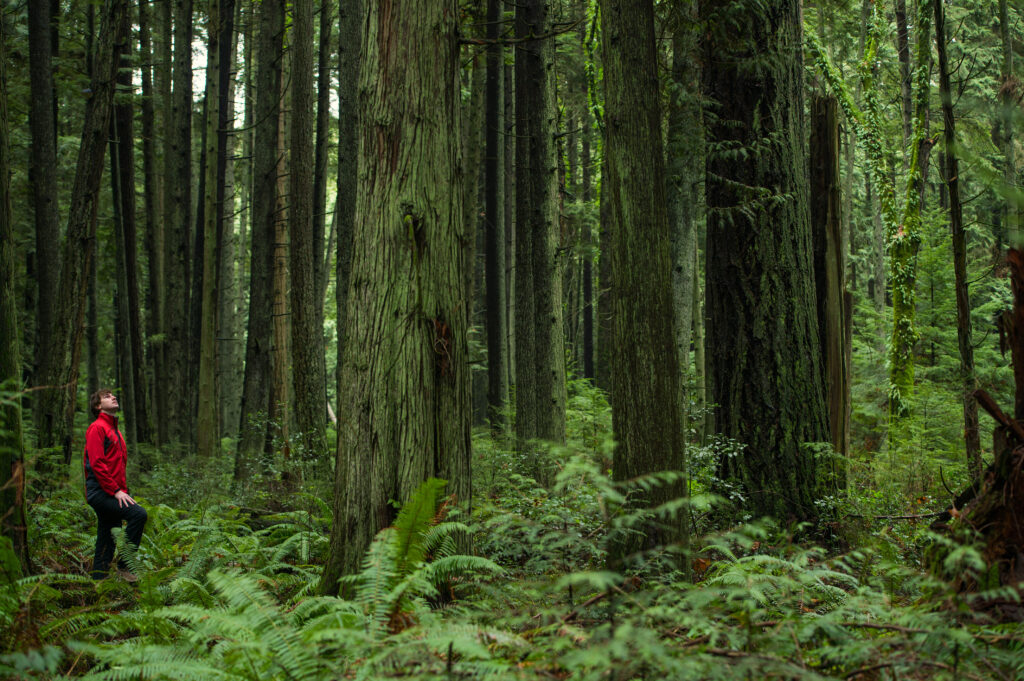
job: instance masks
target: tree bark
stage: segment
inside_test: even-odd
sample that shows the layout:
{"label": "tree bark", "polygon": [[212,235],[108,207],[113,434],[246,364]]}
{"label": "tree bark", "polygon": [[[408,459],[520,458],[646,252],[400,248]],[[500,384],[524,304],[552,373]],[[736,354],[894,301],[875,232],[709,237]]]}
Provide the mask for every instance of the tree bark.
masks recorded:
{"label": "tree bark", "polygon": [[291,64],[291,134],[290,199],[289,203],[291,339],[292,375],[294,382],[294,415],[304,446],[304,458],[324,462],[327,454],[326,431],[326,384],[322,319],[322,301],[318,299],[316,274],[322,257],[314,252],[314,165],[307,161],[315,156],[314,135],[314,121],[315,101],[313,83],[314,66],[313,49],[314,43],[313,0],[293,0],[293,38],[290,42]]}
{"label": "tree bark", "polygon": [[259,143],[254,144],[249,306],[239,445],[236,457],[235,481],[243,479],[254,457],[269,451],[270,384],[273,370],[272,320],[274,253],[279,162],[278,149],[282,51],[284,30],[284,8],[281,0],[263,0],[256,13],[259,21],[256,66],[255,138]]}
{"label": "tree bark", "polygon": [[[799,3],[792,0],[772,0],[755,11],[739,11],[730,0],[717,0],[704,7],[705,17],[714,28],[705,44],[703,85],[708,98],[718,103],[716,118],[708,123],[708,143],[722,149],[745,149],[742,163],[727,153],[710,154],[707,163],[708,246],[707,259],[708,360],[717,431],[744,444],[741,454],[720,459],[720,476],[740,486],[744,508],[756,515],[771,515],[783,521],[816,519],[820,477],[815,456],[805,444],[826,441],[828,434],[821,369],[811,248],[808,175],[802,83],[802,32]],[[729,22],[717,22],[727,12]]]}
{"label": "tree bark", "polygon": [[60,275],[60,235],[57,181],[55,91],[53,75],[50,7],[45,2],[29,2],[28,7],[29,32],[30,108],[29,122],[32,141],[29,152],[29,174],[35,223],[36,317],[35,355],[34,360],[35,367],[41,367],[54,351],[52,344],[54,322],[53,318]]}
{"label": "tree bark", "polygon": [[[999,93],[1000,104],[1001,150],[1003,154],[1003,180],[1008,190],[1015,190],[1017,186],[1016,154],[1014,142],[1015,112],[1021,97],[1021,84],[1014,74],[1013,51],[1013,44],[1006,0],[999,0],[1000,35],[1002,44],[1001,85]],[[1016,201],[1011,199],[1003,202],[1003,230],[1009,246],[1018,249],[1024,246],[1024,241],[1021,237],[1019,222],[1019,208]]]}
{"label": "tree bark", "polygon": [[426,477],[445,478],[460,504],[468,508],[471,494],[469,392],[464,242],[468,235],[462,223],[461,150],[452,130],[459,130],[457,12],[455,0],[417,0],[398,7],[386,2],[367,5],[360,72],[360,175],[357,196],[348,335],[340,385],[339,444],[335,484],[335,516],[328,559],[320,587],[323,592],[337,592],[339,575],[357,571],[372,537],[396,517],[392,501],[404,502]]}
{"label": "tree bark", "polygon": [[[835,454],[841,457],[849,453],[846,418],[849,400],[849,378],[846,371],[845,340],[846,333],[845,284],[846,255],[842,242],[841,196],[839,170],[839,127],[838,102],[833,96],[814,96],[811,102],[810,156],[811,180],[810,204],[817,302],[818,330],[821,346],[820,354],[825,378],[825,393],[831,444]],[[822,469],[831,473],[831,480],[841,490],[845,485],[845,472],[840,459],[830,457]]]}
{"label": "tree bark", "polygon": [[164,209],[165,239],[164,268],[165,278],[164,291],[175,293],[165,297],[163,330],[166,336],[166,383],[162,388],[166,396],[166,407],[162,417],[168,424],[168,440],[188,446],[193,432],[189,370],[191,351],[190,306],[191,266],[193,245],[190,238],[192,227],[192,167],[191,163],[192,81],[191,47],[192,37],[192,0],[173,0],[174,41],[172,87],[169,123],[165,132],[166,143],[164,176],[166,189]]}
{"label": "tree bark", "polygon": [[957,311],[957,326],[960,357],[960,376],[964,393],[964,432],[967,463],[972,479],[981,479],[983,465],[980,448],[978,405],[975,395],[977,381],[974,365],[970,301],[967,278],[966,249],[966,240],[959,187],[959,170],[957,154],[955,123],[947,51],[947,41],[944,10],[942,2],[934,1],[935,34],[940,78],[940,96],[942,104],[944,131],[943,178],[948,189]]}
{"label": "tree bark", "polygon": [[25,475],[21,401],[21,371],[18,312],[15,291],[16,276],[10,183],[11,167],[7,101],[9,92],[6,73],[8,61],[6,52],[7,38],[4,22],[0,21],[0,336],[7,340],[0,344],[0,420],[0,481],[4,482],[0,490],[0,533],[10,540],[23,572],[27,575],[30,571],[25,504]]}
{"label": "tree bark", "polygon": [[[612,357],[615,390],[612,396],[613,427],[617,443],[613,461],[613,479],[622,482],[664,470],[680,471],[684,465],[681,395],[672,315],[665,312],[673,309],[672,236],[665,199],[665,180],[653,8],[652,0],[603,0],[601,4],[606,116],[606,148],[608,171],[602,200],[608,202],[614,236],[608,248],[612,263],[612,310],[614,322]],[[685,514],[681,513],[648,527],[643,537],[635,534],[618,538],[610,552],[613,563],[617,563],[638,549],[685,541],[686,536]],[[685,484],[657,485],[634,500],[638,505],[654,507],[686,494]]]}
{"label": "tree bark", "polygon": [[494,42],[488,45],[486,55],[484,169],[485,180],[484,195],[486,296],[487,390],[488,416],[492,427],[500,429],[504,419],[504,412],[508,398],[508,370],[506,358],[507,340],[505,306],[506,288],[505,284],[504,159],[502,66],[504,59],[504,48],[497,40],[500,35],[503,8],[500,0],[487,0],[487,39]]}
{"label": "tree bark", "polygon": [[[315,287],[317,328],[323,329],[324,323],[323,305],[326,289],[329,258],[325,258],[324,238],[326,221],[326,188],[331,115],[330,106],[331,76],[331,43],[333,20],[332,1],[322,0],[320,7],[317,67],[316,124],[313,183],[313,230],[312,255],[315,266]],[[326,404],[322,410],[326,412]]]}
{"label": "tree bark", "polygon": [[[516,144],[516,436],[521,448],[535,438],[561,443],[565,436],[565,376],[561,313],[561,284],[557,251],[557,230],[558,226],[556,160],[553,147],[556,111],[554,105],[553,70],[554,46],[550,38],[530,39],[548,34],[551,28],[550,7],[547,0],[526,0],[516,6],[516,42],[515,56]],[[542,478],[545,473],[535,466],[535,472]]]}

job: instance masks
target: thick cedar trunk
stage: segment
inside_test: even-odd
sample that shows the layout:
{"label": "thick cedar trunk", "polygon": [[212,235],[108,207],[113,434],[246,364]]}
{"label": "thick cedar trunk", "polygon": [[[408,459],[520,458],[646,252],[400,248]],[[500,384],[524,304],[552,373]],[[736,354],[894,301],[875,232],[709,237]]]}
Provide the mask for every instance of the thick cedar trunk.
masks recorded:
{"label": "thick cedar trunk", "polygon": [[[665,183],[653,7],[652,0],[603,1],[601,5],[606,108],[606,149],[608,169],[602,201],[608,203],[614,236],[608,249],[612,262],[613,364],[615,390],[612,396],[613,426],[617,443],[613,463],[613,479],[622,482],[659,471],[683,469],[684,463],[681,397],[672,315],[665,312],[673,308],[671,233],[664,194]],[[643,546],[663,545],[686,537],[685,514],[680,514],[648,527],[643,535],[619,536],[611,553],[616,563]],[[687,493],[683,484],[657,486],[634,500],[640,505],[656,506]]]}
{"label": "thick cedar trunk", "polygon": [[71,428],[74,412],[87,282],[92,272],[98,200],[120,54],[124,46],[115,39],[124,33],[123,26],[128,20],[125,0],[112,0],[106,5],[91,87],[92,95],[87,102],[62,260],[61,285],[56,309],[53,336],[53,353],[45,359],[40,375],[42,384],[51,387],[41,391],[39,416],[36,421],[40,447],[59,446],[63,447],[65,464],[71,461]]}
{"label": "thick cedar trunk", "polygon": [[11,165],[7,102],[8,92],[6,73],[7,65],[6,43],[7,39],[4,23],[0,21],[0,334],[5,340],[0,347],[0,446],[0,534],[9,539],[23,571],[27,574],[30,570],[25,509],[25,476],[22,425],[21,396],[17,394],[8,395],[7,390],[18,391],[21,385],[21,371],[18,312],[15,294],[15,263],[10,181]]}
{"label": "thick cedar trunk", "polygon": [[[602,201],[599,208],[599,238],[597,251],[604,253],[598,257],[598,263],[596,303],[596,357],[595,373],[597,386],[607,392],[610,398],[614,395],[612,356],[612,344],[613,322],[610,287],[611,287],[611,259],[607,254],[607,250],[614,237],[607,202]],[[602,162],[601,177],[608,177],[607,159],[605,155]]]}
{"label": "thick cedar trunk", "polygon": [[340,384],[339,440],[335,487],[334,525],[321,590],[336,593],[339,574],[357,572],[372,537],[395,518],[394,500],[401,503],[428,477],[446,478],[459,503],[468,509],[471,494],[468,352],[463,242],[468,235],[462,223],[460,147],[451,130],[459,130],[457,12],[455,0],[417,0],[398,7],[386,2],[367,5],[360,72],[360,157],[349,312],[349,329]]}
{"label": "thick cedar trunk", "polygon": [[243,478],[254,457],[268,450],[268,419],[271,411],[270,384],[273,369],[272,346],[272,276],[274,269],[273,253],[275,238],[277,193],[279,118],[282,49],[284,28],[284,10],[281,0],[263,0],[257,11],[259,25],[256,72],[255,137],[253,167],[249,307],[239,445],[235,470],[236,482]]}
{"label": "thick cedar trunk", "polygon": [[[344,351],[347,340],[347,306],[349,282],[352,263],[353,236],[358,179],[357,174],[357,163],[359,120],[358,83],[362,34],[363,0],[354,0],[350,2],[342,2],[339,11],[339,124],[337,194],[335,209],[337,216],[336,306],[337,312],[338,353],[337,363],[339,380]],[[337,395],[341,396],[339,384]]]}
{"label": "thick cedar trunk", "polygon": [[[302,472],[289,467],[291,452],[290,434],[292,427],[291,413],[292,377],[290,370],[289,292],[288,195],[287,176],[290,159],[287,148],[286,110],[283,106],[279,111],[277,150],[278,167],[275,175],[277,179],[274,232],[272,294],[273,372],[270,388],[270,425],[278,440],[277,447],[282,455],[282,477],[286,489],[297,481],[293,476]],[[288,85],[290,71],[285,61],[282,76],[280,98],[283,103],[289,96]]]}
{"label": "thick cedar trunk", "polygon": [[530,40],[530,36],[545,35],[551,28],[549,0],[526,0],[516,6],[516,36],[520,39],[515,48],[516,144],[516,434],[521,447],[533,437],[561,443],[565,436],[565,378],[561,312],[561,284],[557,259],[556,162],[553,146],[555,116],[552,61],[555,47],[550,39]]}
{"label": "thick cedar trunk", "polygon": [[956,144],[955,119],[951,92],[949,68],[946,47],[945,15],[942,3],[937,0],[933,3],[935,20],[935,37],[937,50],[944,129],[943,178],[948,189],[957,311],[957,326],[960,357],[960,376],[964,393],[964,435],[968,468],[973,479],[980,479],[982,472],[977,399],[974,394],[977,386],[974,364],[971,321],[971,309],[967,279],[966,240],[959,187],[959,171]]}
{"label": "thick cedar trunk", "polygon": [[515,215],[515,113],[514,66],[506,61],[503,68],[502,81],[504,100],[503,107],[504,181],[504,207],[503,205],[505,246],[504,257],[506,338],[505,342],[508,380],[510,388],[514,384],[516,375],[515,312],[516,285],[515,278],[516,238]]}
{"label": "thick cedar trunk", "polygon": [[[708,124],[708,145],[747,150],[742,164],[730,154],[709,154],[707,165],[708,246],[707,259],[708,361],[717,430],[745,445],[740,454],[721,458],[720,476],[739,484],[745,497],[744,508],[756,515],[770,515],[782,520],[812,520],[818,516],[819,476],[815,454],[805,444],[828,440],[813,278],[802,78],[800,4],[792,0],[773,0],[756,11],[740,12],[731,1],[718,0],[702,7],[715,29],[705,44],[703,83],[707,97],[718,103],[717,116]],[[726,12],[729,22],[715,22]]]}
{"label": "thick cedar trunk", "polygon": [[[817,295],[818,329],[821,346],[821,358],[824,371],[830,442],[836,454],[843,456],[848,453],[846,418],[849,400],[849,380],[846,372],[845,341],[846,331],[845,288],[845,252],[843,248],[839,168],[839,127],[838,102],[834,97],[814,96],[811,102],[810,162],[811,174],[811,218],[815,276]],[[829,467],[836,485],[843,487],[844,472],[837,459],[829,459]]]}
{"label": "thick cedar trunk", "polygon": [[164,209],[165,239],[164,264],[165,281],[164,330],[166,338],[166,383],[161,387],[166,395],[166,411],[160,416],[167,421],[169,440],[188,446],[193,430],[190,405],[193,393],[189,379],[190,351],[190,278],[193,245],[190,240],[192,208],[191,128],[192,118],[192,74],[191,53],[192,31],[192,0],[173,0],[174,37],[172,90],[169,121],[165,133],[166,144],[164,181],[166,189]]}
{"label": "thick cedar trunk", "polygon": [[29,153],[29,174],[35,222],[36,315],[35,366],[39,368],[53,351],[51,343],[52,337],[54,308],[57,301],[57,287],[60,275],[60,232],[58,206],[56,147],[55,93],[52,63],[51,16],[46,2],[28,2],[30,81],[30,112],[29,121],[32,141]]}
{"label": "thick cedar trunk", "polygon": [[[318,297],[316,274],[322,257],[314,250],[314,164],[308,163],[315,155],[314,134],[314,20],[313,0],[293,0],[293,38],[290,43],[291,63],[290,196],[289,200],[291,339],[292,375],[294,382],[294,411],[296,423],[305,447],[304,458],[326,462],[326,384],[322,318],[322,301]],[[320,250],[323,236],[321,225]]]}
{"label": "thick cedar trunk", "polygon": [[495,41],[487,47],[486,55],[484,169],[485,271],[487,366],[487,393],[488,417],[493,428],[502,426],[508,395],[508,370],[506,358],[507,340],[505,309],[506,288],[505,284],[504,161],[502,82],[503,46],[497,42],[501,29],[502,5],[501,0],[487,0],[487,39]]}

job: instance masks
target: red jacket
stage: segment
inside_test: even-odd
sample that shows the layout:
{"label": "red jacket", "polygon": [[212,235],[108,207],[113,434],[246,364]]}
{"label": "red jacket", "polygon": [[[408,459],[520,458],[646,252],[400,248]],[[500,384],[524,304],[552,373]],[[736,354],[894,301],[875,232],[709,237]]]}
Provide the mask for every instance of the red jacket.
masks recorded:
{"label": "red jacket", "polygon": [[123,489],[127,494],[126,471],[127,450],[124,439],[117,427],[117,417],[101,412],[98,417],[87,429],[83,457],[86,491],[86,497],[90,498],[101,491],[112,496]]}

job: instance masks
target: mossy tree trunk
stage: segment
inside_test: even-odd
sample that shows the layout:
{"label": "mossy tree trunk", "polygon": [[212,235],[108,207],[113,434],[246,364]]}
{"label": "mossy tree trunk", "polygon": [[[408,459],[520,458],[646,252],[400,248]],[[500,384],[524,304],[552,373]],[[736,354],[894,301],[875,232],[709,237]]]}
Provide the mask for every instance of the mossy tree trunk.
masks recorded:
{"label": "mossy tree trunk", "polygon": [[[612,362],[615,389],[611,399],[616,446],[613,463],[613,479],[621,482],[659,471],[683,469],[684,457],[678,362],[673,331],[672,240],[665,197],[665,180],[653,8],[652,0],[604,0],[601,5],[605,93],[606,149],[608,169],[601,201],[607,202],[614,237],[608,247],[612,268],[612,311],[613,315]],[[684,514],[646,528],[643,543],[631,538],[621,539],[612,551],[614,560],[620,560],[643,546],[662,545],[686,537]],[[658,486],[635,501],[641,505],[654,506],[686,493],[684,484]]]}
{"label": "mossy tree trunk", "polygon": [[460,143],[450,131],[459,130],[457,10],[455,0],[417,0],[399,5],[389,1],[368,4],[363,23],[360,81],[359,186],[356,196],[355,227],[348,309],[348,336],[341,373],[338,419],[347,426],[340,430],[335,484],[334,523],[321,591],[337,592],[339,575],[357,571],[372,537],[396,517],[392,501],[404,502],[422,481],[432,476],[446,479],[462,506],[470,505],[470,410],[464,244],[469,236],[463,224]]}
{"label": "mossy tree trunk", "polygon": [[[802,32],[799,2],[792,0],[772,0],[747,10],[730,0],[715,0],[702,8],[713,29],[705,44],[703,85],[716,114],[708,121],[708,143],[719,151],[708,154],[707,171],[708,248],[707,259],[708,361],[717,430],[745,445],[739,454],[720,459],[721,476],[741,486],[746,511],[785,520],[810,520],[817,516],[819,473],[815,454],[806,444],[828,440],[812,263],[803,87]],[[731,151],[743,150],[742,160]]]}

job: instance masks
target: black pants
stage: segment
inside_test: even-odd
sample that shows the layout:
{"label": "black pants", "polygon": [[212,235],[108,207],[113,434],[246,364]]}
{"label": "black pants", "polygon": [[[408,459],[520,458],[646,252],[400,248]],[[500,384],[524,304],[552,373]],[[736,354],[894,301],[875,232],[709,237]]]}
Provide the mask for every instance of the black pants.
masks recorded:
{"label": "black pants", "polygon": [[[100,491],[87,500],[97,515],[98,525],[95,553],[92,575],[94,579],[101,579],[107,576],[115,549],[115,544],[111,529],[121,527],[123,521],[127,521],[126,540],[138,548],[148,516],[147,512],[141,505],[135,504],[120,506],[116,498]],[[123,570],[126,566],[122,559],[118,564]]]}

